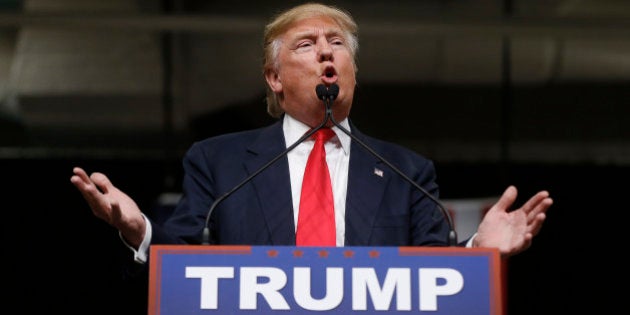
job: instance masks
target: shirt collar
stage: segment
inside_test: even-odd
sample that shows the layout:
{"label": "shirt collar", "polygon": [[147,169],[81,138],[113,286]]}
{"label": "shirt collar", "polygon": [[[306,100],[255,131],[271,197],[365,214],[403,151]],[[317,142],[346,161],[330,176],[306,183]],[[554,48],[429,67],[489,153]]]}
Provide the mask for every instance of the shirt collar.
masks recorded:
{"label": "shirt collar", "polygon": [[[293,144],[303,136],[310,128],[309,126],[301,122],[285,113],[283,121],[283,130],[286,141],[287,147]],[[335,133],[338,141],[342,148],[345,155],[348,155],[349,153],[351,138],[336,126],[334,126],[331,128]],[[349,123],[347,118],[338,123],[347,130],[351,130],[350,129]]]}

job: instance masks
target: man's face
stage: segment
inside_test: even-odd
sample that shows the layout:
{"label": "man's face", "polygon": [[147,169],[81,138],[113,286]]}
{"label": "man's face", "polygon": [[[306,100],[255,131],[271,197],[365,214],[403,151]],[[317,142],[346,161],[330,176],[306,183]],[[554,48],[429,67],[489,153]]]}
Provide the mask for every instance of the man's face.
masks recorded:
{"label": "man's face", "polygon": [[335,120],[340,121],[348,116],[351,106],[356,82],[353,58],[346,39],[341,29],[332,19],[324,17],[315,17],[302,20],[293,24],[281,38],[282,43],[278,55],[278,69],[266,72],[266,80],[274,92],[279,94],[280,105],[286,113],[312,127],[320,124],[324,117],[325,109],[323,102],[316,96],[315,89],[318,84],[329,86],[333,83],[338,84],[340,91],[332,107]]}

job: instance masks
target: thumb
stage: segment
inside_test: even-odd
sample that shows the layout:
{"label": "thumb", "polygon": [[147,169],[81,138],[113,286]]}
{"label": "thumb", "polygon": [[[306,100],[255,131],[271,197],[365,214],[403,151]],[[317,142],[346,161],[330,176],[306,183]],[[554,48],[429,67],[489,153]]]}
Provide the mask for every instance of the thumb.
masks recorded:
{"label": "thumb", "polygon": [[511,185],[504,191],[504,192],[500,198],[495,205],[494,208],[498,210],[507,211],[512,205],[515,201],[517,196],[517,190],[515,186]]}

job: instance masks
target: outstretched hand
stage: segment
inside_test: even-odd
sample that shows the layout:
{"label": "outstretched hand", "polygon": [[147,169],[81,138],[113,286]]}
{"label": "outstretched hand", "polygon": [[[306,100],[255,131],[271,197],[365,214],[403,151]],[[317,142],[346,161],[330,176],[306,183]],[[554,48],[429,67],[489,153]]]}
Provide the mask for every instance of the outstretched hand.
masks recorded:
{"label": "outstretched hand", "polygon": [[96,172],[89,176],[82,168],[76,167],[73,170],[73,175],[70,180],[81,193],[91,209],[93,214],[119,230],[127,242],[134,247],[138,248],[144,236],[146,224],[139,208],[134,200],[114,186],[111,182],[104,174]]}
{"label": "outstretched hand", "polygon": [[546,217],[546,212],[553,202],[552,199],[547,191],[540,191],[533,196],[520,208],[513,210],[510,209],[517,197],[517,189],[513,186],[509,186],[504,192],[498,202],[493,205],[485,215],[477,230],[477,235],[473,241],[473,247],[487,247],[498,248],[503,257],[510,256],[522,252],[531,246],[533,237],[538,234]]}

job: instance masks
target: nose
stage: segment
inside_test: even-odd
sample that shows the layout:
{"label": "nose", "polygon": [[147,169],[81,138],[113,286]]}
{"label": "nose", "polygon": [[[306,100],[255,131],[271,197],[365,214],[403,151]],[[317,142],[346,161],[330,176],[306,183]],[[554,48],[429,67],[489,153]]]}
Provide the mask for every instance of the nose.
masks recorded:
{"label": "nose", "polygon": [[319,61],[321,62],[328,61],[332,61],[333,59],[333,51],[332,47],[328,41],[326,40],[322,40],[318,46],[319,46]]}

